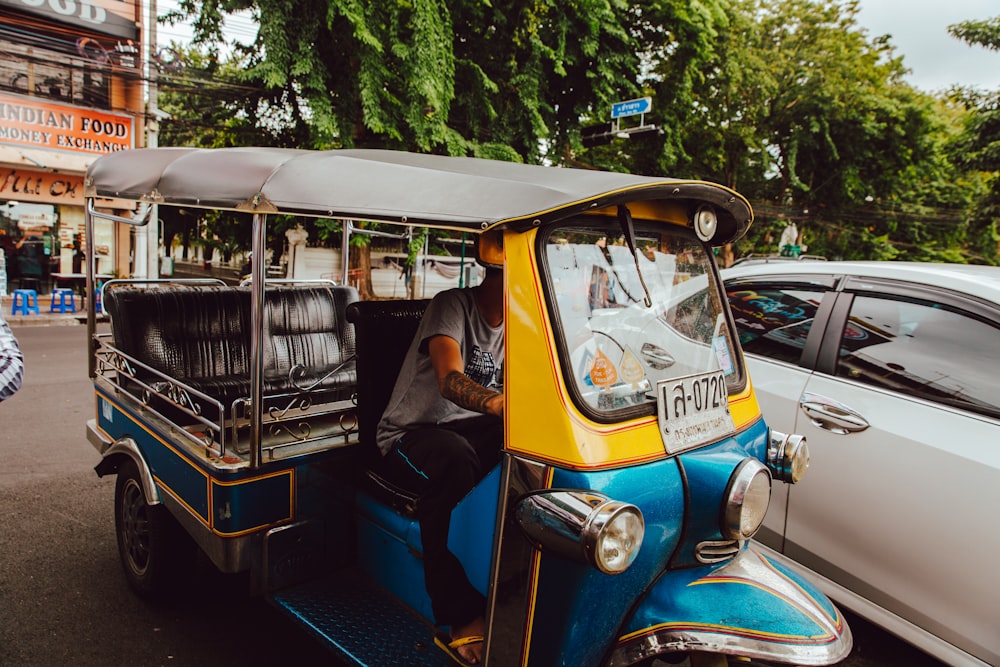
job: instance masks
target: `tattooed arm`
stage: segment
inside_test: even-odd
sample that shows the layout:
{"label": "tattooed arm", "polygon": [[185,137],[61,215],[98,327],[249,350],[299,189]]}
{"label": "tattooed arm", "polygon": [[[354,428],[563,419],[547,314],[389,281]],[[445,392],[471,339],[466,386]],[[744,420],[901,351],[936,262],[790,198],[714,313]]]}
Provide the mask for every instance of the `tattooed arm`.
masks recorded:
{"label": "tattooed arm", "polygon": [[466,409],[482,413],[503,416],[504,399],[502,394],[482,386],[465,375],[461,352],[458,342],[447,336],[439,335],[431,338],[428,342],[428,349],[438,379],[441,396]]}
{"label": "tattooed arm", "polygon": [[458,371],[452,371],[443,379],[441,392],[444,397],[464,408],[486,414],[502,415],[503,399],[502,394],[482,386]]}

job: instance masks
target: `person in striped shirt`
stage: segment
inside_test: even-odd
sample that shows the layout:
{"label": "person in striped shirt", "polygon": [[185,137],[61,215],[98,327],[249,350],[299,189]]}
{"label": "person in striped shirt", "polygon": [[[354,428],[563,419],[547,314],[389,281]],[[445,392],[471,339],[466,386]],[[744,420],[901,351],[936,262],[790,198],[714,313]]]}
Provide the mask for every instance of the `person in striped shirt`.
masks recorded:
{"label": "person in striped shirt", "polygon": [[7,323],[0,313],[0,401],[7,399],[15,393],[21,386],[23,375],[23,356],[16,339]]}

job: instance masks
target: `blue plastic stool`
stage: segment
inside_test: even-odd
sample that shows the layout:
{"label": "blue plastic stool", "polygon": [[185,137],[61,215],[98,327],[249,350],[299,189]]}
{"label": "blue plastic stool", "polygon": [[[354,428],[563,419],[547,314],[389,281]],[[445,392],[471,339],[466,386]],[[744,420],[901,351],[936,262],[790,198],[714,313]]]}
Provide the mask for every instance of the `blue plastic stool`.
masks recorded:
{"label": "blue plastic stool", "polygon": [[18,289],[13,291],[13,299],[11,309],[11,315],[19,314],[27,315],[31,313],[40,314],[39,310],[36,290],[24,289]]}
{"label": "blue plastic stool", "polygon": [[53,290],[50,307],[50,312],[68,313],[67,312],[75,313],[77,312],[73,290],[68,288],[58,288]]}
{"label": "blue plastic stool", "polygon": [[[95,307],[97,314],[100,315],[104,312],[102,304],[102,290],[103,282],[98,280],[93,291],[93,295]],[[89,297],[89,293],[85,293],[81,300],[81,307],[85,306],[87,302],[87,298]]]}

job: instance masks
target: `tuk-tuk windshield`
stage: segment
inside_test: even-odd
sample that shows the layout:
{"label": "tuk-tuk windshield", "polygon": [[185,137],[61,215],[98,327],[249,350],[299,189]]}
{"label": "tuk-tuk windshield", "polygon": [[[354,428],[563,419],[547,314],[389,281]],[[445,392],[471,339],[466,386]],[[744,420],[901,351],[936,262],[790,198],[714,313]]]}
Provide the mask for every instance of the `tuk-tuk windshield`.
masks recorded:
{"label": "tuk-tuk windshield", "polygon": [[743,387],[743,373],[708,246],[702,244],[688,228],[635,223],[635,258],[623,240],[621,227],[613,222],[582,225],[577,222],[553,228],[541,237],[544,269],[548,276],[550,307],[554,317],[564,373],[580,407],[596,419],[607,422],[653,412],[656,402],[655,386],[659,381],[712,371],[723,371],[730,392]]}

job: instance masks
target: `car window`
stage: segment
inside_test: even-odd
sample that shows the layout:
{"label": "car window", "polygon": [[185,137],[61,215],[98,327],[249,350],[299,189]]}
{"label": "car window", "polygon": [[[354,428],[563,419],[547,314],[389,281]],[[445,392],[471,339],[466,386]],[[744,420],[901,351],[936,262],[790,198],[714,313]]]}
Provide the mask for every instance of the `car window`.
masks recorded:
{"label": "car window", "polygon": [[727,287],[728,299],[739,334],[740,341],[745,352],[758,354],[774,359],[794,363],[799,362],[818,307],[823,297],[823,291],[810,287],[781,287],[735,285]]}
{"label": "car window", "polygon": [[836,370],[837,375],[880,387],[899,391],[925,399],[1000,418],[1000,394],[996,390],[997,379],[1000,375],[1000,329],[973,317],[932,302],[884,298],[858,295],[854,299],[841,341]]}

